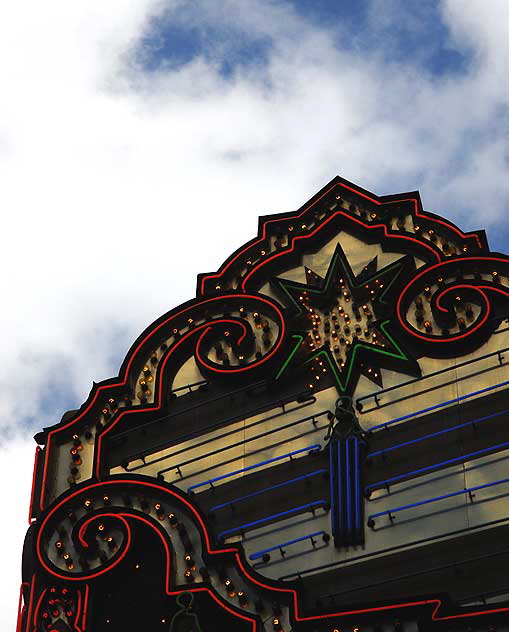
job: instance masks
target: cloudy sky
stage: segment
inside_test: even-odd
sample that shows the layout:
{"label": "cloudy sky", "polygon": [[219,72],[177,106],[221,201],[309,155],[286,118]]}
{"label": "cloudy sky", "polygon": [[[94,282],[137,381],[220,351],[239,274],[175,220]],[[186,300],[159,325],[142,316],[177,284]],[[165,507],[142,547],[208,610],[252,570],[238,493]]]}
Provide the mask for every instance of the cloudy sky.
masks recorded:
{"label": "cloudy sky", "polygon": [[194,294],[196,273],[215,269],[230,252],[255,234],[258,214],[296,209],[337,173],[379,194],[419,189],[426,209],[443,213],[467,229],[486,227],[492,248],[508,252],[509,167],[509,2],[503,0],[50,0],[21,0],[0,5],[0,183],[2,283],[2,361],[0,365],[0,468],[5,506],[13,509],[0,528],[5,536],[0,615],[1,629],[13,629],[20,579],[20,552],[26,525],[35,431],[58,421],[65,409],[77,407],[86,398],[92,383],[116,374],[123,356],[138,333],[156,317]]}

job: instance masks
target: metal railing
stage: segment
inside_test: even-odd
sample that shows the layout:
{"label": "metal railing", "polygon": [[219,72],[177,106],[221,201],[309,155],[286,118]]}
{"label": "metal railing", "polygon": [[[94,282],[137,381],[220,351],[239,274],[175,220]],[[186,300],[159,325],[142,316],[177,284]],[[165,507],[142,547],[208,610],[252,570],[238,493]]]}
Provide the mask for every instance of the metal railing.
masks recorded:
{"label": "metal railing", "polygon": [[[262,419],[232,430],[229,430],[213,438],[214,441],[223,439],[261,424],[306,407],[311,405],[317,401],[314,397],[308,401],[292,408],[283,410]],[[207,439],[188,447],[180,449],[169,454],[158,457],[147,462],[142,458],[144,464],[128,468],[124,468],[128,471],[132,472],[166,460],[175,456],[210,443],[211,439]],[[207,434],[225,426],[224,421],[222,421],[208,427]],[[197,433],[191,433],[180,438],[179,443],[182,443],[195,437]],[[164,443],[164,448],[167,448],[167,442]],[[240,420],[236,423],[239,423],[243,420]],[[154,449],[150,453],[154,453]]]}
{"label": "metal railing", "polygon": [[288,458],[292,459],[295,455],[305,453],[303,452],[311,453],[320,451],[322,445],[318,444],[313,444],[313,445],[269,459],[228,473],[193,485],[188,488],[187,493],[193,493],[195,489],[209,484],[211,488],[214,488],[213,483],[229,478],[238,474],[244,473],[263,466],[269,464]]}
{"label": "metal railing", "polygon": [[386,453],[432,438],[437,437],[452,431],[471,426],[475,428],[477,425],[493,419],[504,414],[509,414],[509,409],[504,409],[504,410],[459,424],[450,427],[433,433],[430,433],[421,437],[398,444],[392,445],[386,448],[369,453],[366,456],[366,460],[369,460],[376,456],[380,455],[384,458]]}
{"label": "metal railing", "polygon": [[434,464],[414,470],[365,486],[364,491],[367,498],[368,498],[373,490],[382,488],[386,488],[388,492],[391,484],[399,482],[420,474],[424,474],[456,463],[463,462],[471,458],[483,455],[491,452],[500,450],[509,447],[509,441],[508,441],[479,450]]}
{"label": "metal railing", "polygon": [[263,488],[251,493],[214,506],[208,509],[208,515],[218,510],[229,507],[234,511],[236,504],[249,499],[281,488],[302,481],[308,481],[308,479],[320,474],[324,475],[328,474],[328,470],[320,469],[279,483],[268,487]]}
{"label": "metal railing", "polygon": [[[476,363],[494,357],[498,357],[498,364],[493,366],[460,378],[455,377],[451,382],[443,383],[428,389],[418,394],[423,394],[463,380],[471,378],[488,371],[496,369],[508,365],[504,361],[503,353],[509,351],[508,347],[478,357],[431,373],[378,391],[361,397],[356,399],[356,406],[359,413],[364,414],[368,413],[386,406],[394,404],[417,396],[414,392],[394,400],[384,403],[380,403],[380,397],[385,394],[419,383],[425,382],[427,380]],[[368,409],[364,409],[363,402],[373,398],[375,405]]]}
{"label": "metal railing", "polygon": [[[180,477],[180,480],[184,478],[182,471],[182,467],[216,455],[236,447],[239,447],[252,442],[271,435],[302,423],[309,421],[313,424],[314,428],[313,432],[319,429],[316,419],[330,411],[323,411],[323,412],[303,418],[257,435],[217,449],[204,454],[199,455],[175,465],[164,468],[157,473],[157,478],[164,478],[164,474],[169,471],[176,471]],[[249,454],[243,454],[227,462],[232,462],[260,451],[264,451],[269,447],[274,447],[281,443],[275,443]],[[222,464],[218,464],[213,467],[217,467]]]}
{"label": "metal railing", "polygon": [[394,517],[393,514],[410,509],[437,502],[446,499],[458,496],[462,494],[467,494],[472,502],[474,502],[474,496],[473,492],[509,482],[509,478],[501,479],[500,480],[488,483],[467,488],[421,501],[393,508],[369,515],[367,523],[368,527],[374,528],[376,518],[387,515],[392,525],[394,521]]}
{"label": "metal railing", "polygon": [[334,561],[329,563],[307,568],[301,571],[288,574],[279,577],[278,580],[281,581],[300,579],[304,576],[318,572],[334,569],[339,567],[348,566],[358,562],[382,557],[386,554],[413,548],[420,545],[432,543],[441,540],[445,540],[456,536],[505,524],[509,522],[509,516],[506,517],[438,534],[424,538],[409,541],[401,544],[395,545],[357,556]]}
{"label": "metal railing", "polygon": [[365,431],[368,435],[379,429],[386,429],[393,424],[401,422],[445,407],[451,404],[458,403],[475,396],[486,393],[501,387],[509,385],[509,381],[505,381],[476,391],[474,391],[469,393],[434,405],[405,415],[374,426]]}
{"label": "metal railing", "polygon": [[282,558],[285,558],[286,552],[283,547],[287,547],[309,539],[314,549],[316,546],[316,541],[315,539],[321,535],[327,545],[328,541],[328,534],[322,530],[321,531],[317,531],[273,546],[256,552],[250,555],[249,554],[249,559],[253,561],[264,557],[274,551],[279,550]]}
{"label": "metal railing", "polygon": [[217,540],[220,541],[230,535],[239,534],[244,535],[244,532],[252,528],[260,526],[288,516],[309,511],[314,514],[317,509],[322,508],[328,508],[328,501],[321,499],[300,506],[294,507],[285,511],[269,515],[254,521],[250,522],[222,531],[217,534]]}

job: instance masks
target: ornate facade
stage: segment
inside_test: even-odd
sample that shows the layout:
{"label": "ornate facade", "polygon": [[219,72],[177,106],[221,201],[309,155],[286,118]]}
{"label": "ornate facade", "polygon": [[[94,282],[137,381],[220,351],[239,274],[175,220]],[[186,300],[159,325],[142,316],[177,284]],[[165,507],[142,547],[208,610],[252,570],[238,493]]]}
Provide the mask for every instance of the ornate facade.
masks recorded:
{"label": "ornate facade", "polygon": [[29,526],[24,549],[18,632],[190,631],[303,632],[509,630],[508,536],[509,450],[508,434],[509,256],[490,251],[484,231],[464,232],[438,215],[424,211],[418,192],[379,197],[337,177],[296,212],[261,217],[257,236],[230,256],[217,272],[199,275],[196,297],[160,317],[139,336],[125,358],[118,376],[95,385],[80,410],[66,412],[59,423],[38,433]]}

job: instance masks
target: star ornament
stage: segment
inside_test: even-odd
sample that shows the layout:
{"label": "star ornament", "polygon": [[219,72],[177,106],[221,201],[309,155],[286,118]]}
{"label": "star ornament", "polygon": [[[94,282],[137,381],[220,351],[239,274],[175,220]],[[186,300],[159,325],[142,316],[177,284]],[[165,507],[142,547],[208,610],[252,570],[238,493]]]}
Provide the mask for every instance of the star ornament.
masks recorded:
{"label": "star ornament", "polygon": [[415,268],[412,257],[404,257],[379,270],[376,257],[356,276],[353,272],[339,243],[332,257],[326,275],[322,277],[310,269],[305,267],[306,284],[278,277],[271,280],[273,288],[287,305],[294,333],[292,337],[294,344],[290,353],[276,375],[277,380],[293,366],[305,366],[310,372],[310,387],[318,389],[326,386],[331,377],[340,394],[353,394],[361,374],[382,387],[381,367],[414,376],[420,376],[420,367],[398,341],[391,321],[397,282]]}

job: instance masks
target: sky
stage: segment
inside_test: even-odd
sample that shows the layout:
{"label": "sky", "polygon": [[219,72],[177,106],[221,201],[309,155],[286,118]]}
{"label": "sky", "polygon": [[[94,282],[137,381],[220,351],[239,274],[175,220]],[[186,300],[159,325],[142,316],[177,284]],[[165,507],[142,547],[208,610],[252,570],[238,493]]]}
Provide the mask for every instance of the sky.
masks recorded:
{"label": "sky", "polygon": [[0,598],[0,628],[14,629],[19,588],[21,547],[27,525],[35,431],[59,421],[63,411],[80,406],[95,382],[116,375],[123,357],[136,336],[157,317],[195,294],[196,274],[216,269],[231,252],[256,234],[258,215],[295,210],[337,174],[379,195],[419,189],[426,210],[442,213],[465,229],[486,228],[492,249],[509,252],[509,84],[506,77],[509,54],[509,2],[503,0],[75,0],[22,1],[0,4],[0,182],[2,286],[0,388],[0,479],[10,512],[0,528],[9,545],[4,553]]}

